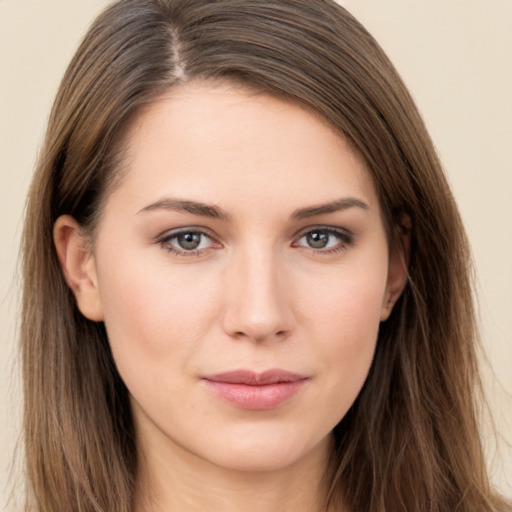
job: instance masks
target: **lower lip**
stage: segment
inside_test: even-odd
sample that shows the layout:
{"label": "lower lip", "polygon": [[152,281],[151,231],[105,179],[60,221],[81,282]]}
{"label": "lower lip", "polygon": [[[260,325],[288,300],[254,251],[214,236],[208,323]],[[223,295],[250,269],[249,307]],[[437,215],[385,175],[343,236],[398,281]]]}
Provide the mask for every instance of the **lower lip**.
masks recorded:
{"label": "lower lip", "polygon": [[285,382],[262,385],[252,385],[233,383],[218,382],[206,380],[204,381],[208,387],[212,392],[232,405],[238,408],[250,410],[265,410],[277,408],[289,401],[292,397],[296,395],[305,383],[307,379],[302,379],[292,382]]}

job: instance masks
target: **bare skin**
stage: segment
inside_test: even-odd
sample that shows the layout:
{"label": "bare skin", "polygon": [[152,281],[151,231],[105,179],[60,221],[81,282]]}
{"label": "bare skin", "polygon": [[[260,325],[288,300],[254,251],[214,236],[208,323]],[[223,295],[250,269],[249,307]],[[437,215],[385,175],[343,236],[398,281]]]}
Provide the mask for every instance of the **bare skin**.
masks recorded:
{"label": "bare skin", "polygon": [[[69,216],[60,217],[55,226],[55,241],[66,276],[82,313],[92,320],[105,322],[116,364],[131,396],[141,463],[137,483],[137,512],[192,512],[208,510],[220,512],[323,512],[332,430],[350,408],[365,381],[373,356],[380,322],[386,320],[405,285],[406,271],[402,255],[389,249],[376,191],[363,162],[340,135],[317,117],[295,105],[265,95],[224,85],[189,84],[173,90],[143,112],[130,133],[126,175],[109,197],[91,247],[83,242],[78,224]],[[255,383],[216,382],[228,372],[250,374]],[[270,374],[297,380],[263,383],[259,381]]]}

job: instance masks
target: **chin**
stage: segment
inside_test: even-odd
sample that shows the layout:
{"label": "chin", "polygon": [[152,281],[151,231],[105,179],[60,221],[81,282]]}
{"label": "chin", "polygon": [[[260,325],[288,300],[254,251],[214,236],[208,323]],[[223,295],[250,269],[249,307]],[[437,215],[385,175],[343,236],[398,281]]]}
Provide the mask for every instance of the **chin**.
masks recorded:
{"label": "chin", "polygon": [[231,437],[228,443],[221,443],[209,446],[210,452],[206,457],[217,466],[234,471],[243,472],[266,472],[283,470],[290,467],[306,458],[317,459],[320,464],[324,464],[330,450],[331,434],[319,440],[309,438],[302,436],[299,428],[294,426],[294,432],[276,433],[258,431],[252,436]]}

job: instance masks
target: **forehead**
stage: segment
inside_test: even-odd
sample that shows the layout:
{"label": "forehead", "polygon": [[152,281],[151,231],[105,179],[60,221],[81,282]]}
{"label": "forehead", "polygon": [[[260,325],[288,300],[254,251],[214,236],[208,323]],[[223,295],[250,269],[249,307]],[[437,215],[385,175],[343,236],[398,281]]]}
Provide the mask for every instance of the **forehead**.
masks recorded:
{"label": "forehead", "polygon": [[352,149],[344,137],[319,116],[294,103],[246,88],[225,84],[210,84],[195,83],[179,86],[157,100],[142,112],[128,133],[127,142],[126,174],[120,189],[129,192],[136,208],[165,194],[211,202],[220,202],[235,209],[237,200],[257,206],[274,201],[283,207],[296,208],[298,203],[314,204],[339,198],[344,195],[359,196],[367,202],[377,202],[374,186],[362,158]]}

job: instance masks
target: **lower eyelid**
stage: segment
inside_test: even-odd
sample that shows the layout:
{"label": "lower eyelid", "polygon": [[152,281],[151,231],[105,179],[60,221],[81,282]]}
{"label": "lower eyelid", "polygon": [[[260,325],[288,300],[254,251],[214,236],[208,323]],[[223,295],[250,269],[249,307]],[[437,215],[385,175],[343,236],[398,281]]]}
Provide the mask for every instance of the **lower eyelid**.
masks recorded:
{"label": "lower eyelid", "polygon": [[[300,235],[296,237],[296,242],[293,244],[297,244],[298,241],[310,233],[317,231],[326,233],[330,235],[334,236],[339,239],[340,243],[345,245],[349,245],[353,243],[354,239],[353,235],[345,231],[335,229],[326,227],[317,227],[311,228],[306,231],[303,231]],[[319,248],[318,252],[322,250]],[[325,253],[328,249],[324,251]]]}
{"label": "lower eyelid", "polygon": [[[164,232],[164,234],[154,239],[156,243],[170,254],[181,257],[198,257],[203,255],[210,250],[220,248],[222,246],[212,234],[200,228],[189,227],[185,228],[179,228],[175,230]],[[200,248],[188,250],[181,248],[176,241],[178,236],[188,233],[198,234],[209,240],[208,246]]]}
{"label": "lower eyelid", "polygon": [[[215,239],[211,234],[201,229],[193,228],[184,228],[173,231],[167,232],[155,239],[156,243],[169,252],[177,255],[190,256],[198,256],[203,254],[210,249],[222,247],[222,244]],[[344,230],[327,227],[320,226],[316,227],[312,227],[298,235],[291,246],[306,248],[316,253],[322,253],[327,254],[341,251],[354,243],[354,236],[350,233]],[[315,248],[297,243],[310,232],[320,231],[338,238],[338,242],[334,246],[323,248]],[[201,249],[185,250],[170,242],[185,233],[194,233],[199,234],[210,240],[209,246]]]}

